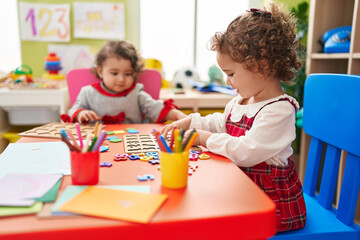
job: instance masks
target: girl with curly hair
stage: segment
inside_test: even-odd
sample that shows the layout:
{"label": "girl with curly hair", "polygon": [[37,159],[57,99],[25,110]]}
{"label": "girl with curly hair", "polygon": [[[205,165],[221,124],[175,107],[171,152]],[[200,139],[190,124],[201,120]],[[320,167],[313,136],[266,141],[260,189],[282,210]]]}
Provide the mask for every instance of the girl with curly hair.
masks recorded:
{"label": "girl with curly hair", "polygon": [[143,85],[136,82],[144,67],[143,59],[131,43],[124,41],[108,41],[96,56],[95,66],[92,70],[102,81],[82,88],[73,106],[69,111],[70,122],[75,122],[86,123],[100,120],[104,123],[110,123],[114,124],[125,123],[142,123],[144,114],[155,121],[160,122],[164,120],[177,120],[187,116],[174,106],[171,100],[165,101],[155,100],[147,93],[143,89]]}
{"label": "girl with curly hair", "polygon": [[270,3],[265,9],[251,9],[233,20],[225,32],[215,34],[211,40],[211,49],[217,53],[217,61],[221,69],[227,76],[227,84],[237,91],[238,95],[227,104],[224,113],[216,113],[201,117],[198,113],[192,114],[185,118],[162,127],[161,133],[165,135],[175,127],[186,129],[184,140],[193,129],[197,129],[198,137],[195,143],[205,146],[209,151],[227,157],[243,170],[276,204],[276,220],[278,232],[303,228],[306,220],[306,210],[301,182],[298,177],[295,166],[290,157],[293,152],[291,145],[296,136],[295,130],[295,116],[299,106],[298,102],[292,97],[284,93],[280,81],[289,81],[295,77],[296,71],[300,68],[301,64],[295,51],[297,47],[295,28],[296,19],[277,5]]}

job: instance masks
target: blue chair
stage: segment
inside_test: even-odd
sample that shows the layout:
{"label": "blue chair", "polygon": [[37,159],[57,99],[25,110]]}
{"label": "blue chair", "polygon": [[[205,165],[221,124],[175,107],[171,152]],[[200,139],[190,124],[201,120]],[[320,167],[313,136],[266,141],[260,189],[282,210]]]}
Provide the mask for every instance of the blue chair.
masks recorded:
{"label": "blue chair", "polygon": [[[305,82],[304,95],[303,129],[311,138],[303,188],[305,201],[307,209],[307,220],[304,229],[280,233],[270,239],[276,240],[281,239],[324,239],[328,240],[335,239],[360,239],[359,226],[354,223],[354,216],[356,208],[360,183],[360,76],[340,74],[310,74]],[[332,207],[338,174],[341,150],[347,151],[346,163],[342,182],[338,208]],[[315,194],[322,155],[326,145],[326,151],[319,193]]]}

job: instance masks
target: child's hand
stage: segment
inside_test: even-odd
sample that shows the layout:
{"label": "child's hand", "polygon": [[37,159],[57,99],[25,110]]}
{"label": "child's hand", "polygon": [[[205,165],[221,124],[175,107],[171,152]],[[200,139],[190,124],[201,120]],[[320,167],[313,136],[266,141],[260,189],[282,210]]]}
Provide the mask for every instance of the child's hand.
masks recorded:
{"label": "child's hand", "polygon": [[[197,130],[195,131],[199,134],[198,135],[195,141],[192,145],[201,145],[205,147],[206,147],[206,143],[208,138],[212,135],[212,133],[207,131],[201,130]],[[183,143],[185,143],[193,130],[194,129],[190,129],[185,132],[183,140]]]}
{"label": "child's hand", "polygon": [[181,119],[177,121],[173,122],[170,124],[166,125],[160,130],[160,134],[164,135],[162,136],[167,136],[168,134],[168,132],[172,131],[175,127],[179,129],[181,128],[182,129],[187,130],[189,128],[191,121],[191,117],[188,117]]}
{"label": "child's hand", "polygon": [[82,110],[77,114],[76,119],[79,123],[93,121],[97,121],[102,119],[93,111],[89,110]]}

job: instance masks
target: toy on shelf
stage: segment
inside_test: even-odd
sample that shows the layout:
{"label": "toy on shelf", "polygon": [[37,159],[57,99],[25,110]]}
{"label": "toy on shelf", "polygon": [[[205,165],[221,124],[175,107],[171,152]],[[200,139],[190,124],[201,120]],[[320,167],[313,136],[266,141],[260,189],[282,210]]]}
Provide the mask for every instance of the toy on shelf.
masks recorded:
{"label": "toy on shelf", "polygon": [[28,66],[24,64],[23,64],[17,68],[12,72],[11,71],[10,77],[14,82],[15,84],[20,83],[32,83],[33,81],[32,73],[32,69]]}
{"label": "toy on shelf", "polygon": [[60,57],[56,56],[56,53],[49,53],[49,55],[45,57],[45,67],[44,69],[49,71],[49,72],[42,75],[42,78],[46,79],[61,80],[65,78],[66,77],[58,72],[62,69],[61,64]]}
{"label": "toy on shelf", "polygon": [[209,84],[215,84],[222,85],[226,85],[225,81],[224,80],[224,76],[222,71],[216,65],[212,65],[209,69],[208,73],[209,79]]}
{"label": "toy on shelf", "polygon": [[350,47],[350,45],[352,26],[341,26],[343,27],[338,27],[325,32],[319,41],[323,48],[323,52],[326,53],[349,53]]}
{"label": "toy on shelf", "polygon": [[201,82],[200,79],[199,75],[197,71],[194,67],[183,67],[175,72],[172,82],[172,86],[175,88],[180,89],[191,89],[192,87],[192,82]]}

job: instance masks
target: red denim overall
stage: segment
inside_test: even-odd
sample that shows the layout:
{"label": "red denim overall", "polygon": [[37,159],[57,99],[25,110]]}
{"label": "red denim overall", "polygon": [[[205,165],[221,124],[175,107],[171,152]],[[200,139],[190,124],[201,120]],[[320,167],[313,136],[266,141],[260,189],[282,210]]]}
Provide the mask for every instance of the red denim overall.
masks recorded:
{"label": "red denim overall", "polygon": [[[276,225],[278,232],[303,228],[306,220],[306,208],[303,196],[302,186],[297,174],[294,164],[290,158],[288,160],[288,166],[282,166],[268,165],[267,163],[263,162],[252,167],[240,167],[274,202],[276,205]],[[230,121],[231,111],[226,122],[226,130],[229,135],[239,137],[245,135],[245,132],[251,129],[254,120],[258,113],[267,105],[280,101],[288,101],[296,108],[296,106],[288,98],[284,98],[268,103],[261,107],[257,113],[251,118],[249,118],[243,115],[240,121],[235,123]]]}

